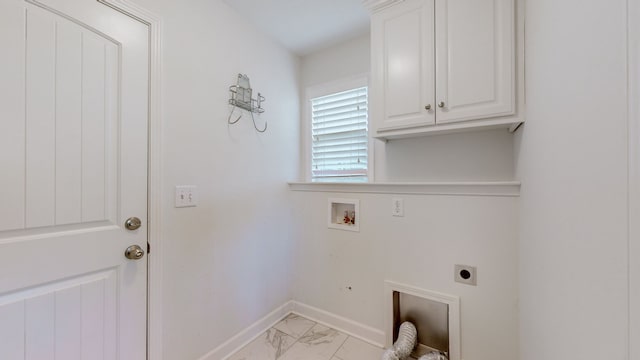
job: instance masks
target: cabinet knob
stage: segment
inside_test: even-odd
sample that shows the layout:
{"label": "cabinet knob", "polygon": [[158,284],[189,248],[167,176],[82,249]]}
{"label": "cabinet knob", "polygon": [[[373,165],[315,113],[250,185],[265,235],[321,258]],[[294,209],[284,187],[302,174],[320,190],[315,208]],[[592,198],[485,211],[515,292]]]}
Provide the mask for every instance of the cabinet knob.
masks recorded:
{"label": "cabinet knob", "polygon": [[445,107],[445,103],[446,102],[442,101],[438,103],[438,107],[443,108]]}
{"label": "cabinet knob", "polygon": [[430,111],[432,107],[431,104],[429,104],[425,106],[425,110],[429,111],[429,109]]}

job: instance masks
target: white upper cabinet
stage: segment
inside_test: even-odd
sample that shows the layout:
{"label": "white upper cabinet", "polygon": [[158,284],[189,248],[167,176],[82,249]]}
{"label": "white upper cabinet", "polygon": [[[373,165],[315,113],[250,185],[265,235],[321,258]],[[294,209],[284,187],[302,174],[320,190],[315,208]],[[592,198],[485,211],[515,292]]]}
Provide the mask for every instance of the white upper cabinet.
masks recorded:
{"label": "white upper cabinet", "polygon": [[516,0],[393,0],[374,2],[371,26],[372,49],[371,116],[373,136],[379,138],[391,138],[423,135],[431,133],[461,131],[497,127],[514,127],[523,121],[523,71],[521,51],[522,47],[520,24]]}
{"label": "white upper cabinet", "polygon": [[382,115],[381,120],[377,125],[377,130],[408,128],[435,124],[435,89],[434,85],[435,73],[434,0],[408,0],[372,16],[372,38],[376,39],[372,44],[372,85],[373,100],[371,104],[373,113]]}
{"label": "white upper cabinet", "polygon": [[438,107],[438,123],[443,123],[515,114],[515,28],[513,0],[436,0],[436,49],[437,58],[436,83],[437,103],[444,103],[444,107]]}

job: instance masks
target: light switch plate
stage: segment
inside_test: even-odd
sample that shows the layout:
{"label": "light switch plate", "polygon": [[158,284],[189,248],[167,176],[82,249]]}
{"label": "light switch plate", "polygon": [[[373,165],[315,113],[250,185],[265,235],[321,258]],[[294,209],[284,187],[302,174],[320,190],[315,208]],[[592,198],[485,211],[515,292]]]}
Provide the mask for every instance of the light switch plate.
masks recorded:
{"label": "light switch plate", "polygon": [[189,207],[193,207],[197,206],[197,187],[192,185],[184,185],[180,186],[175,186],[175,207],[178,208]]}

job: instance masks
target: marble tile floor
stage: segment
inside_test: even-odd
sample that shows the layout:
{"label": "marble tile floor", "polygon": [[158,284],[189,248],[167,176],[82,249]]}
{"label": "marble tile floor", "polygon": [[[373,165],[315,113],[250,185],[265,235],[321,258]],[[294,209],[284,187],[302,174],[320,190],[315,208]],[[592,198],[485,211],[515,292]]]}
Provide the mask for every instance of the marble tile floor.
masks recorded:
{"label": "marble tile floor", "polygon": [[278,323],[227,359],[230,360],[357,360],[379,360],[383,353],[382,349],[328,327],[294,314],[290,314]]}

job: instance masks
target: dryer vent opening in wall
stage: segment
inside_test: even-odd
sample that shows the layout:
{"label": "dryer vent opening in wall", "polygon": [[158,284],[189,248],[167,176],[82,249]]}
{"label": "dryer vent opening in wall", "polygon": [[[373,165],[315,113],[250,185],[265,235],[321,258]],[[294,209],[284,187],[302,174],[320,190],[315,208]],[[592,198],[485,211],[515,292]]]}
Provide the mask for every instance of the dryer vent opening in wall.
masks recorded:
{"label": "dryer vent opening in wall", "polygon": [[449,354],[449,329],[448,318],[449,308],[448,304],[404,293],[397,291],[393,291],[393,341],[395,342],[398,337],[398,329],[403,322],[408,321],[414,324],[417,330],[418,338],[418,346],[413,356],[417,358],[422,355],[430,351],[438,350]]}
{"label": "dryer vent opening in wall", "polygon": [[388,310],[386,330],[387,334],[387,347],[397,340],[399,327],[403,322],[408,321],[414,324],[417,330],[418,345],[411,357],[417,358],[434,350],[445,352],[450,360],[460,360],[460,335],[459,302],[458,297],[416,288],[410,286],[386,282],[385,287],[386,305]]}

